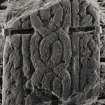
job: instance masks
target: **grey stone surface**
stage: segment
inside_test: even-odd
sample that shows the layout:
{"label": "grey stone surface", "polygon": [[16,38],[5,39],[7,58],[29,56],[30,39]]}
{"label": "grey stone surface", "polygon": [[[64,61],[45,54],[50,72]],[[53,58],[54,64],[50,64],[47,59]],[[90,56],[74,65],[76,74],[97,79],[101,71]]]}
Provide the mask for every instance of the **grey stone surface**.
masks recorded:
{"label": "grey stone surface", "polygon": [[[6,36],[5,47],[4,45],[3,66],[3,94],[2,105],[74,105],[80,105],[84,104],[86,100],[97,97],[99,93],[99,85],[97,85],[99,82],[99,67],[100,57],[99,33],[96,29],[89,33],[90,30],[86,30],[86,32],[69,32],[69,27],[88,26],[99,26],[99,19],[97,11],[94,6],[82,0],[72,0],[74,1],[66,0],[67,1],[61,0],[61,1],[45,9],[39,10],[27,17],[23,17],[23,18],[16,21],[12,27],[18,29],[25,29],[33,27],[35,32],[32,34],[17,34]],[[7,18],[10,16],[8,14]]]}
{"label": "grey stone surface", "polygon": [[100,37],[100,49],[101,47],[100,52],[100,56],[101,58],[105,58],[105,29],[103,29],[103,32]]}

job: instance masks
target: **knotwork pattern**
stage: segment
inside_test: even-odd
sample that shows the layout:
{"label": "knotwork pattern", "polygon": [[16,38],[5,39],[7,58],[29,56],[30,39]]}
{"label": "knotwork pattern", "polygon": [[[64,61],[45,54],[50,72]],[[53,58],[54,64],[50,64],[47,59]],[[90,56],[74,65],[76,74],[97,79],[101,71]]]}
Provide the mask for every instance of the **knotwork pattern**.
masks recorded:
{"label": "knotwork pattern", "polygon": [[[57,96],[65,98],[65,99],[68,98],[71,85],[71,77],[69,71],[66,69],[68,68],[71,57],[71,42],[68,33],[63,29],[62,28],[63,25],[67,25],[64,20],[64,24],[60,24],[63,23],[63,18],[61,18],[65,15],[61,4],[57,4],[52,7],[44,10],[41,10],[31,15],[31,21],[33,26],[35,30],[35,32],[31,39],[30,50],[31,48],[31,58],[35,71],[32,76],[31,80],[31,84],[32,84],[34,89],[37,85],[37,87],[53,91]],[[66,11],[68,12],[67,9]],[[66,17],[65,18],[66,20]]]}

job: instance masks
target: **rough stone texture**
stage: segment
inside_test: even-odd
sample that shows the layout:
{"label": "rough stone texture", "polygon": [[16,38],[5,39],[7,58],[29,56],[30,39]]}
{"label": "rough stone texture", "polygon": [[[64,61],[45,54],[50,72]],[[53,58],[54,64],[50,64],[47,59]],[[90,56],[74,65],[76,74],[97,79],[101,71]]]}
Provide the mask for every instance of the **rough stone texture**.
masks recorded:
{"label": "rough stone texture", "polygon": [[0,38],[0,103],[2,103],[2,81],[3,69],[3,50],[4,42],[3,38]]}
{"label": "rough stone texture", "polygon": [[100,37],[100,43],[101,41],[100,46],[101,49],[100,50],[100,56],[101,58],[105,58],[105,29],[103,29],[103,31]]}
{"label": "rough stone texture", "polygon": [[101,90],[102,88],[100,95],[101,98],[105,99],[105,63],[101,63],[101,74],[100,72],[101,76],[100,74],[101,78]]}
{"label": "rough stone texture", "polygon": [[[2,93],[3,97],[2,101],[2,105],[82,105],[87,100],[92,98],[92,99],[96,98],[99,93],[99,64],[100,60],[99,47],[99,32],[96,30],[99,25],[99,18],[96,9],[90,4],[85,1],[81,0],[72,0],[74,1],[66,0],[66,1],[62,0],[58,3],[45,9],[36,11],[32,15],[23,18],[14,23],[13,28],[20,29],[26,29],[32,27],[34,28],[34,34],[18,34],[7,36],[5,42],[3,59],[3,89]],[[88,30],[85,32],[69,32],[69,28],[71,27],[86,26],[96,26],[96,29],[91,32]]]}

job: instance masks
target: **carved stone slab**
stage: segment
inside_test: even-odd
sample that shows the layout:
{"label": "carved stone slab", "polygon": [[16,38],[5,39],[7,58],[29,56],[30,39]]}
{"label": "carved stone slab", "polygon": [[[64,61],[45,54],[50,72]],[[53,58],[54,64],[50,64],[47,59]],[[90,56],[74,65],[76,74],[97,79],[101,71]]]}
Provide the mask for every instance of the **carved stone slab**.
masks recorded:
{"label": "carved stone slab", "polygon": [[[94,99],[98,97],[99,91],[99,72],[100,52],[99,45],[100,47],[99,38],[99,20],[98,11],[96,7],[89,3],[84,0],[61,0],[61,1],[47,8],[39,10],[26,17],[24,17],[15,22],[11,28],[15,28],[16,30],[21,29],[25,29],[34,28],[34,34],[15,34],[6,36],[5,47],[4,45],[3,68],[3,91],[2,93],[3,97],[2,101],[2,105],[81,105],[87,102],[85,100]],[[78,30],[76,28],[81,29],[77,27],[95,27],[93,31],[88,29],[84,31]],[[71,26],[78,31],[74,31],[70,30]]]}

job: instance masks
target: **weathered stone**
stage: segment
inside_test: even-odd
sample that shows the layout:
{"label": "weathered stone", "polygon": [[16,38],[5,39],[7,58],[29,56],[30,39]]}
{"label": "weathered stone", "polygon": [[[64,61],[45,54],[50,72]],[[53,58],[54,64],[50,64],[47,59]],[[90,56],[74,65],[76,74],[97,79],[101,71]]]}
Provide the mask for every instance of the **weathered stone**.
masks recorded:
{"label": "weathered stone", "polygon": [[52,55],[48,62],[48,66],[51,68],[55,67],[56,66],[60,63],[62,56],[63,49],[62,48],[60,41],[56,41],[53,45],[52,50]]}
{"label": "weathered stone", "polygon": [[105,34],[105,28],[104,30],[103,28],[102,33],[100,36],[100,56],[101,58],[105,58],[105,37],[104,32]]}
{"label": "weathered stone", "polygon": [[105,97],[105,63],[103,63],[105,62],[101,63],[100,71],[101,83],[101,87],[100,90],[101,88],[100,92],[99,99],[104,99]]}
{"label": "weathered stone", "polygon": [[28,95],[25,100],[25,105],[32,105],[32,100],[30,95]]}
{"label": "weathered stone", "polygon": [[[34,30],[33,34],[15,34],[8,36],[6,36],[6,40],[4,50],[4,61],[3,82],[3,105],[62,105],[80,105],[85,104],[86,99],[96,98],[98,94],[99,90],[99,75],[100,50],[99,47],[99,32],[95,29],[99,27],[99,19],[97,11],[94,6],[90,4],[85,0],[62,0],[58,2],[45,8],[44,7],[36,11],[25,17],[25,16],[15,22],[11,28],[22,29],[26,29],[33,28]],[[92,32],[87,28],[86,32],[82,32],[79,30],[77,30],[79,26],[82,27],[94,27],[94,30],[91,30]],[[43,1],[41,5],[45,6],[44,5],[45,1]],[[76,31],[72,30],[72,26]],[[71,28],[71,30],[68,29]]]}
{"label": "weathered stone", "polygon": [[[8,56],[9,56],[7,61],[8,61],[6,64],[4,60],[4,75],[2,75],[6,78],[3,79],[3,95],[4,93],[3,99],[3,103],[4,105],[7,104],[13,105],[14,103],[15,105],[22,104],[23,102],[23,97],[24,99],[23,94],[23,90],[22,86],[23,88],[22,81],[22,73],[21,75],[22,71],[22,67],[21,58],[20,49],[16,48],[13,44],[14,43],[16,42],[13,42],[12,44],[12,40],[11,43],[11,45],[9,44],[5,46],[5,49],[9,47],[11,48],[12,46],[12,50],[10,54],[8,53],[9,49],[7,52],[4,52],[8,54]],[[19,40],[19,44],[21,43],[19,39],[18,42]],[[5,44],[7,44],[6,42]]]}
{"label": "weathered stone", "polygon": [[25,75],[27,79],[29,79],[33,72],[33,69],[31,64],[30,53],[30,45],[31,35],[28,35],[28,33],[25,37],[23,34],[22,39],[22,48],[23,62],[23,67],[24,77]]}
{"label": "weathered stone", "polygon": [[57,4],[55,4],[52,9],[53,10],[53,14],[54,16],[52,18],[51,24],[55,26],[53,27],[60,27],[61,25],[63,14],[63,9],[60,5],[59,3]]}
{"label": "weathered stone", "polygon": [[45,63],[47,61],[50,56],[50,52],[51,54],[50,50],[51,48],[50,47],[56,40],[57,42],[58,36],[56,33],[52,33],[48,36],[47,36],[41,41],[40,46],[40,52],[41,58]]}

